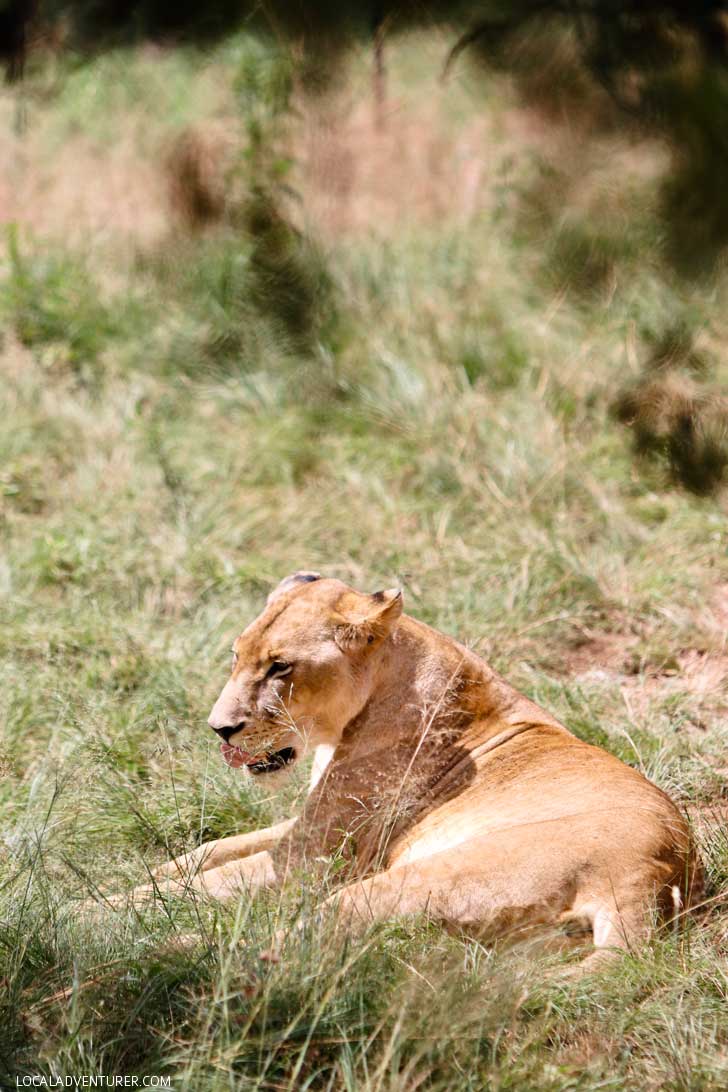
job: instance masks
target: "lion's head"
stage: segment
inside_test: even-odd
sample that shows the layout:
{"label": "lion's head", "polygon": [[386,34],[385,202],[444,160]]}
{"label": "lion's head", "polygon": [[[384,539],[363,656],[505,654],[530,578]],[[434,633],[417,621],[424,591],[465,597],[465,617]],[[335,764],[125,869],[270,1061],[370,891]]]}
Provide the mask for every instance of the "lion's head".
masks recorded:
{"label": "lion's head", "polygon": [[213,707],[208,723],[222,739],[221,750],[226,763],[234,768],[245,766],[252,774],[264,774],[290,767],[320,744],[335,748],[346,724],[364,708],[372,689],[376,664],[403,608],[399,588],[370,594],[360,594],[338,580],[321,578],[318,573],[298,572],[284,579],[269,597],[265,610],[234,642],[232,674]]}

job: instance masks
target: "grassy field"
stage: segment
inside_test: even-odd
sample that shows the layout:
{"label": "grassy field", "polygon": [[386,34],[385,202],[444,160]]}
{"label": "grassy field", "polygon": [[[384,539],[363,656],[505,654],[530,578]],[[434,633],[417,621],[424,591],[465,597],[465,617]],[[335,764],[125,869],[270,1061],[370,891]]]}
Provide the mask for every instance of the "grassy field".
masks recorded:
{"label": "grassy field", "polygon": [[[719,481],[725,445],[719,395],[728,379],[726,282],[682,283],[664,265],[658,210],[666,151],[545,121],[518,108],[508,87],[462,71],[440,85],[443,41],[431,36],[392,47],[383,119],[372,107],[367,57],[358,55],[331,98],[299,102],[290,120],[269,107],[276,66],[254,42],[239,36],[203,58],[180,49],[110,53],[82,67],[38,60],[23,86],[2,92],[3,213],[10,222],[0,257],[0,712],[0,1082],[31,1074],[171,1074],[173,1089],[638,1089],[719,1090],[728,1084],[728,751],[728,527]],[[468,643],[575,732],[638,767],[681,802],[694,821],[709,872],[709,904],[697,918],[601,973],[567,985],[554,974],[557,958],[450,937],[428,921],[382,926],[357,944],[330,943],[314,918],[279,965],[259,961],[274,929],[311,905],[315,890],[219,909],[170,902],[161,909],[79,916],[80,899],[143,881],[149,867],[208,838],[263,826],[293,809],[301,784],[274,798],[223,765],[205,717],[227,673],[231,640],[258,611],[270,586],[295,568],[316,568],[368,591],[401,583],[409,612]],[[676,403],[706,411],[688,452],[675,438]],[[187,159],[193,164],[204,211],[170,180]],[[257,182],[285,190],[295,231]],[[174,942],[193,929],[200,940],[191,950]]]}

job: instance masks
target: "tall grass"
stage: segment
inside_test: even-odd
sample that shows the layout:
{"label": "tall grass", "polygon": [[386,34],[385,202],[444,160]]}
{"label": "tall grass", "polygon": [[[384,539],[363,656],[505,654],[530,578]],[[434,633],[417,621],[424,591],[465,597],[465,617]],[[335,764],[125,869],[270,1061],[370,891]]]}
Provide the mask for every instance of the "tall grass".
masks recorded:
{"label": "tall grass", "polygon": [[[190,237],[171,214],[163,234],[129,239],[125,221],[85,240],[17,228],[2,254],[0,415],[0,705],[4,727],[0,749],[0,1068],[6,1081],[28,1073],[170,1073],[175,1088],[346,1089],[719,1089],[726,1083],[725,781],[728,576],[724,498],[676,486],[668,460],[636,461],[614,403],[648,366],[662,335],[682,316],[708,362],[701,384],[725,381],[724,285],[701,293],[661,273],[659,236],[649,215],[653,181],[633,163],[640,199],[596,227],[587,205],[616,192],[606,167],[558,186],[570,196],[565,220],[535,163],[549,147],[528,145],[501,86],[492,86],[489,100],[508,164],[484,178],[482,200],[468,218],[422,214],[383,236],[360,232],[361,207],[335,239],[325,223],[315,244],[294,205],[265,205],[256,224],[248,202]],[[359,941],[330,940],[314,887],[220,908],[169,900],[153,909],[79,913],[81,899],[140,883],[154,864],[207,839],[267,824],[295,809],[304,778],[277,798],[221,764],[204,719],[227,670],[230,640],[257,611],[271,582],[299,567],[314,567],[366,589],[402,583],[410,612],[471,644],[576,732],[642,769],[690,810],[704,848],[711,881],[706,912],[597,976],[571,983],[558,975],[564,960],[537,949],[488,949],[425,920],[381,926]],[[121,102],[116,65],[100,59],[36,111],[44,139],[86,122],[69,97],[100,95],[108,134],[147,115],[149,58],[129,53]],[[184,83],[189,122],[216,117],[247,47],[227,43],[200,72],[181,50],[159,61]],[[457,84],[432,127],[443,142],[468,127],[479,105]],[[417,68],[421,40],[391,59],[395,91],[420,105],[427,77]],[[140,138],[146,157],[156,148],[161,176],[169,137],[161,111]],[[278,965],[259,959],[275,929],[301,918]],[[304,194],[312,179],[289,175]]]}

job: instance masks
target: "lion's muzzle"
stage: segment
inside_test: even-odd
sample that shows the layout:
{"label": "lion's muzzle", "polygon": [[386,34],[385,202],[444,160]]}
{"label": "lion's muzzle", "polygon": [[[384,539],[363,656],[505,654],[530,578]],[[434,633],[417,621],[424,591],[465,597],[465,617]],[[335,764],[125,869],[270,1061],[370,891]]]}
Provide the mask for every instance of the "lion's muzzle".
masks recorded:
{"label": "lion's muzzle", "polygon": [[256,775],[275,772],[283,768],[295,760],[296,754],[294,747],[287,747],[275,752],[255,755],[245,751],[241,748],[227,743],[222,743],[220,748],[223,759],[230,767],[237,769],[245,766],[252,774]]}

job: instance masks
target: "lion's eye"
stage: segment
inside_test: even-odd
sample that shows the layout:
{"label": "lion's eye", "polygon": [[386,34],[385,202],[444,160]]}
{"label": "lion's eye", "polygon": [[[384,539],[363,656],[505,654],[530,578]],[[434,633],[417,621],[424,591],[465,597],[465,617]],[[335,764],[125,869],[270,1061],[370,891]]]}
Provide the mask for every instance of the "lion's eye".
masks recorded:
{"label": "lion's eye", "polygon": [[267,679],[283,677],[292,671],[292,665],[286,662],[280,660],[276,660],[271,663],[265,676]]}

